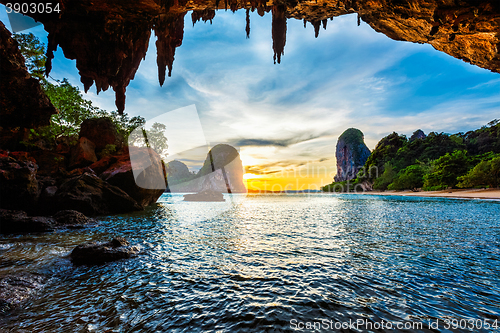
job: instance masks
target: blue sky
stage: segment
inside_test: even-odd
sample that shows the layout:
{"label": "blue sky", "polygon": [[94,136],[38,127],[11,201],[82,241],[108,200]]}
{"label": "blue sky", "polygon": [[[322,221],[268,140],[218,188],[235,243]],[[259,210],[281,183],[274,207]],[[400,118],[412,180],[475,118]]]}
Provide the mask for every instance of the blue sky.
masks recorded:
{"label": "blue sky", "polygon": [[[303,168],[305,162],[310,162],[308,167],[321,164],[334,168],[336,139],[346,129],[352,126],[361,130],[370,149],[384,136],[394,131],[408,135],[417,129],[451,133],[475,129],[500,116],[500,75],[471,65],[435,50],[429,45],[425,45],[394,41],[376,32],[363,22],[358,28],[355,14],[329,20],[327,30],[321,29],[318,39],[314,38],[314,29],[309,23],[304,30],[302,21],[291,19],[287,21],[287,41],[281,63],[274,65],[271,34],[271,15],[260,16],[251,12],[251,31],[249,40],[245,38],[245,11],[234,12],[217,11],[213,24],[198,22],[193,28],[190,15],[186,15],[183,45],[176,50],[172,74],[161,88],[158,84],[155,43],[156,37],[152,34],[146,59],[142,62],[136,76],[127,89],[126,112],[131,115],[139,115],[151,119],[171,110],[195,104],[199,114],[205,137],[208,142],[229,142],[239,145],[245,165],[258,165],[261,170],[272,170],[276,168]],[[74,84],[82,87],[74,61],[66,60],[59,48],[53,62],[52,76],[59,79],[66,77]],[[103,109],[114,110],[114,94],[112,90],[97,95],[93,86],[85,96]],[[46,42],[46,32],[39,26],[30,30]],[[0,19],[9,27],[5,12],[1,10]],[[329,173],[323,182],[331,182]]]}

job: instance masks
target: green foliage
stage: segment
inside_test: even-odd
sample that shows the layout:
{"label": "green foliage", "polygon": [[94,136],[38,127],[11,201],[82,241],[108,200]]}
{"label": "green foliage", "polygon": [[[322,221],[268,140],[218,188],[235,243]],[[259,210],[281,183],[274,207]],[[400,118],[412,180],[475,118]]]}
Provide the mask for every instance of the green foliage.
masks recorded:
{"label": "green foliage", "polygon": [[45,71],[45,46],[37,37],[31,34],[17,34],[13,36],[19,44],[20,50],[25,58],[27,68],[31,75],[39,80],[42,88],[46,94],[58,111],[58,113],[51,116],[51,122],[49,126],[36,129],[31,129],[30,140],[23,143],[28,147],[34,146],[34,141],[43,139],[54,146],[58,138],[63,137],[75,138],[78,136],[81,124],[85,119],[106,117],[110,118],[116,126],[119,134],[126,140],[129,134],[136,128],[144,125],[145,119],[139,116],[129,118],[127,114],[120,115],[115,111],[109,113],[93,105],[91,101],[85,100],[79,88],[70,84],[67,79],[49,81],[43,75]]}
{"label": "green foliage", "polygon": [[162,157],[168,156],[166,152],[168,147],[167,140],[164,134],[166,127],[165,125],[157,122],[152,125],[150,129],[146,129],[142,127],[138,130],[131,132],[129,139],[129,143],[131,143],[135,146],[142,146],[146,147],[151,148]]}
{"label": "green foliage", "polygon": [[458,187],[465,188],[475,187],[488,185],[490,187],[498,187],[500,183],[500,156],[494,158],[489,161],[484,160],[479,163],[471,170],[465,175],[458,178],[459,182],[457,185]]}
{"label": "green foliage", "polygon": [[[403,147],[407,142],[406,136],[401,136],[395,132],[384,138],[380,140],[375,149],[368,158],[365,164],[365,170],[371,170],[374,168],[380,170],[385,169],[385,164],[392,161],[396,156],[399,149]],[[373,180],[375,179],[374,174],[368,175],[368,179]]]}
{"label": "green foliage", "polygon": [[45,51],[45,46],[34,34],[31,33],[27,34],[14,34],[13,38],[18,42],[20,50],[26,60],[26,66],[31,75],[36,78],[40,80],[44,80],[44,69],[46,60]]}
{"label": "green foliage", "polygon": [[430,172],[424,176],[424,190],[427,190],[432,187],[438,186],[455,187],[458,182],[457,177],[461,176],[467,173],[470,165],[470,161],[466,151],[458,150],[451,154],[447,153],[439,158],[432,162],[432,166]]}
{"label": "green foliage", "polygon": [[99,154],[99,157],[102,158],[106,156],[112,155],[112,154],[116,153],[117,149],[116,150],[116,145],[112,144],[107,144],[101,151]]}
{"label": "green foliage", "polygon": [[485,126],[480,129],[473,131],[468,132],[465,134],[461,134],[464,140],[466,147],[467,151],[472,155],[476,155],[491,152],[496,153],[500,153],[500,123],[498,119],[494,119]]}
{"label": "green foliage", "polygon": [[376,179],[373,185],[373,189],[383,191],[387,189],[388,187],[393,181],[397,174],[392,165],[390,162],[386,162],[383,168],[384,171],[380,177]]}
{"label": "green foliage", "polygon": [[386,189],[392,190],[417,189],[423,187],[423,177],[427,170],[426,166],[422,164],[414,164],[416,165],[411,165],[400,171],[397,176],[394,180]]}

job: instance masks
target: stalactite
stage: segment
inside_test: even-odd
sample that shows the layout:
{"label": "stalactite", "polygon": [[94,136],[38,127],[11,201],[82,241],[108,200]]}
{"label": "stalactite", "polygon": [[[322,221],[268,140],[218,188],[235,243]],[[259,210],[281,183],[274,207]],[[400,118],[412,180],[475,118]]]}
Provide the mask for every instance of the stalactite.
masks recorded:
{"label": "stalactite", "polygon": [[250,36],[250,9],[246,9],[246,38],[249,38]]}
{"label": "stalactite", "polygon": [[306,28],[307,20],[305,19],[303,19],[303,24],[305,29]]}
{"label": "stalactite", "polygon": [[230,0],[230,9],[234,14],[238,8],[238,1],[236,0]]}
{"label": "stalactite", "polygon": [[[157,39],[156,43],[157,51],[157,57],[158,75],[160,86],[162,86],[165,80],[166,69],[168,66],[168,76],[171,76],[175,53],[175,49],[182,44],[184,28],[184,17],[186,13],[182,13],[175,16],[164,19],[157,24],[154,29]],[[205,17],[209,17],[212,13],[208,13]]]}
{"label": "stalactite", "polygon": [[215,10],[207,9],[203,9],[205,10],[193,10],[191,15],[192,21],[194,26],[196,22],[200,21],[200,18],[204,22],[210,21],[212,25],[212,21],[215,16]]}
{"label": "stalactite", "polygon": [[326,30],[327,26],[328,19],[323,19],[322,21],[323,29]]}
{"label": "stalactite", "polygon": [[117,108],[117,110],[119,114],[123,114],[125,107],[126,92],[126,88],[127,87],[119,85],[121,86],[112,87],[115,92],[115,104]]}
{"label": "stalactite", "polygon": [[357,25],[360,26],[361,22],[361,18],[358,12],[357,17]]}
{"label": "stalactite", "polygon": [[317,20],[319,21],[313,21],[309,22],[313,25],[315,32],[315,37],[316,39],[319,35],[319,33],[321,25],[321,21]]}
{"label": "stalactite", "polygon": [[274,63],[278,62],[278,65],[281,61],[281,56],[284,55],[284,49],[286,42],[286,5],[272,5],[272,34],[274,55],[273,59]]}
{"label": "stalactite", "polygon": [[55,36],[53,34],[49,34],[48,37],[48,43],[46,53],[45,74],[46,77],[48,77],[50,73],[52,66],[52,60],[54,56],[53,52],[57,50],[57,48],[58,44],[57,44]]}
{"label": "stalactite", "polygon": [[81,81],[84,86],[84,90],[86,94],[87,93],[89,89],[93,84],[94,83],[93,79],[85,76],[81,76]]}

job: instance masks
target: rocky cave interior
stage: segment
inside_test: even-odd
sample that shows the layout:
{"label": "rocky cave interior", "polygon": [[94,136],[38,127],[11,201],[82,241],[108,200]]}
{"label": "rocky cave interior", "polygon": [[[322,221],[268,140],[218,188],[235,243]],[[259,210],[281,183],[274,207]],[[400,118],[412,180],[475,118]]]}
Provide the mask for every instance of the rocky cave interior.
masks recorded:
{"label": "rocky cave interior", "polygon": [[[395,40],[430,44],[437,50],[477,66],[496,72],[500,71],[499,41],[500,21],[500,3],[496,1],[462,0],[315,0],[309,1],[221,0],[153,0],[131,1],[107,0],[99,1],[77,0],[60,0],[61,13],[43,14],[30,14],[36,21],[41,22],[48,33],[46,74],[50,74],[52,54],[60,46],[66,58],[75,60],[85,91],[96,89],[97,93],[112,88],[115,93],[115,101],[118,112],[124,112],[126,88],[135,75],[146,54],[152,32],[156,37],[156,57],[159,85],[163,84],[172,71],[176,48],[182,45],[186,15],[191,15],[192,23],[216,20],[217,11],[246,10],[246,36],[251,35],[249,11],[256,11],[260,15],[272,15],[272,32],[274,59],[278,66],[284,53],[287,30],[287,20],[297,19],[314,26],[316,37],[322,28],[327,29],[328,20],[341,15],[353,14],[377,31]],[[0,23],[0,53],[2,68],[0,83],[0,148],[12,151],[29,129],[48,125],[51,115],[57,111],[42,90],[36,79],[30,77],[16,42],[6,28]],[[64,174],[61,180],[50,179],[43,183],[43,173],[53,176],[51,167],[57,168],[52,161],[48,167],[44,167],[44,161],[51,153],[34,153],[30,155],[37,161],[38,174],[27,165],[19,166],[19,170],[25,170],[27,175],[20,177],[22,185],[3,186],[5,191],[9,189],[24,189],[19,198],[26,196],[31,199],[25,202],[38,201],[46,193],[50,198],[68,177],[79,176],[85,178],[85,169]],[[135,202],[142,206],[154,201],[163,191],[151,192],[139,190],[130,185],[121,185],[126,192],[135,194]],[[122,159],[111,160],[94,167],[104,175],[112,169],[120,168],[119,163],[127,163],[129,156]],[[86,210],[92,214],[114,210],[110,207],[92,207]],[[9,154],[20,160],[22,154]],[[123,180],[117,181],[113,184],[122,184]],[[4,208],[25,208],[13,206]]]}

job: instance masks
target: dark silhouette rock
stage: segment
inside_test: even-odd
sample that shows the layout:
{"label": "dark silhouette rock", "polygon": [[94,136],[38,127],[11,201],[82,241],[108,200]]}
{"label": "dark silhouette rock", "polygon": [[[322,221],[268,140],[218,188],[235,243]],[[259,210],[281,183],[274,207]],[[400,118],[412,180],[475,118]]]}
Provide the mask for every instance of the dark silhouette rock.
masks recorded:
{"label": "dark silhouette rock", "polygon": [[71,261],[76,265],[100,265],[105,263],[129,258],[138,253],[138,248],[129,245],[128,241],[121,237],[115,237],[110,242],[104,243],[94,241],[78,245],[70,254]]}
{"label": "dark silhouette rock", "polygon": [[119,188],[108,183],[91,173],[85,173],[68,180],[60,186],[54,198],[52,210],[56,211],[63,207],[66,209],[79,211],[86,215],[101,215],[113,213],[125,213],[127,212],[141,210],[142,208],[138,203],[125,192]]}
{"label": "dark silhouette rock", "polygon": [[80,138],[76,146],[72,148],[71,157],[69,164],[69,168],[77,168],[87,166],[97,161],[97,157],[95,153],[95,144],[88,139],[84,137],[80,137]]}
{"label": "dark silhouette rock", "polygon": [[20,161],[9,156],[0,158],[0,208],[15,209],[33,208],[38,200],[39,192],[38,182],[36,178],[37,170],[38,166],[30,160]]}
{"label": "dark silhouette rock", "polygon": [[[214,179],[215,184],[212,186],[212,190],[219,190],[223,192],[234,193],[240,193],[247,192],[243,182],[243,168],[239,153],[234,147],[226,144],[218,144],[211,149],[208,154],[203,166],[197,174],[198,177],[203,177],[216,172],[222,177],[215,177],[219,179]],[[202,180],[201,185],[203,191],[203,184],[206,180]]]}
{"label": "dark silhouette rock", "polygon": [[54,226],[55,220],[51,218],[37,216],[35,217],[31,217],[27,216],[26,212],[22,211],[0,209],[0,234],[22,233],[43,232],[54,231]]}
{"label": "dark silhouette rock", "polygon": [[42,89],[37,79],[31,77],[25,65],[25,60],[18,47],[18,43],[11,37],[11,33],[7,30],[2,22],[0,22],[0,61],[1,65],[0,86],[0,126],[3,128],[34,128],[49,125],[50,116],[56,112],[56,110]]}
{"label": "dark silhouette rock", "polygon": [[204,202],[202,201],[211,202],[224,202],[225,200],[222,193],[220,192],[215,191],[211,190],[204,190],[194,194],[185,194],[184,197],[184,201],[189,201]]}
{"label": "dark silhouette rock", "polygon": [[38,165],[37,176],[40,175],[48,176],[53,175],[57,173],[62,170],[66,170],[66,158],[64,155],[54,152],[46,150],[37,150],[39,151],[34,151],[30,153]]}
{"label": "dark silhouette rock", "polygon": [[103,118],[91,119],[84,120],[81,125],[79,136],[81,140],[81,138],[86,138],[95,144],[95,150],[99,152],[103,149],[108,145],[115,145],[117,149],[120,149],[122,145],[123,139],[118,133],[116,126],[110,118],[104,117]]}
{"label": "dark silhouette rock", "polygon": [[73,210],[63,210],[56,213],[53,217],[57,227],[64,227],[72,229],[77,229],[85,227],[92,224],[95,224],[95,220],[87,217],[83,214],[77,211]]}
{"label": "dark silhouette rock", "polygon": [[108,161],[114,161],[106,170],[99,174],[100,178],[124,191],[134,199],[140,206],[145,207],[156,202],[166,189],[165,180],[165,172],[161,158],[152,148],[130,147],[127,153],[114,157]]}
{"label": "dark silhouette rock", "polygon": [[45,276],[36,274],[26,273],[9,275],[0,278],[0,314],[3,314],[20,306],[24,302],[30,298],[42,289],[47,279]]}
{"label": "dark silhouette rock", "polygon": [[416,131],[415,131],[411,137],[410,137],[409,141],[412,142],[418,139],[425,139],[426,137],[425,133],[420,129]]}
{"label": "dark silhouette rock", "polygon": [[337,182],[355,179],[358,173],[365,163],[371,153],[370,151],[364,142],[364,135],[360,130],[353,128],[349,128],[339,137],[336,148],[337,170],[337,175],[333,178]]}

